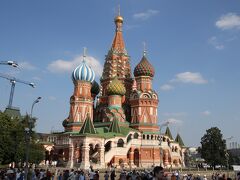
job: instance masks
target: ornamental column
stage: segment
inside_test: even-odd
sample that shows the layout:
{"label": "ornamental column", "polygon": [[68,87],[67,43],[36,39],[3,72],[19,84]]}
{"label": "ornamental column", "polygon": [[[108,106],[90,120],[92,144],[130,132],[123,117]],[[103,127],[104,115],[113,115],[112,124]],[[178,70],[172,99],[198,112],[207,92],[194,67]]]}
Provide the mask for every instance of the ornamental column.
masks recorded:
{"label": "ornamental column", "polygon": [[84,145],[83,143],[82,150],[82,161],[80,167],[82,169],[88,169],[90,167],[89,156],[89,152],[90,148],[88,144],[86,142]]}
{"label": "ornamental column", "polygon": [[163,163],[165,167],[169,164],[168,158],[169,160],[168,156],[168,152],[169,151],[165,150],[163,155],[164,163]]}
{"label": "ornamental column", "polygon": [[105,148],[106,147],[102,146],[100,148],[100,162],[101,168],[105,168]]}
{"label": "ornamental column", "polygon": [[74,146],[72,141],[70,138],[69,145],[69,156],[68,160],[67,167],[72,168],[73,168],[74,164]]}

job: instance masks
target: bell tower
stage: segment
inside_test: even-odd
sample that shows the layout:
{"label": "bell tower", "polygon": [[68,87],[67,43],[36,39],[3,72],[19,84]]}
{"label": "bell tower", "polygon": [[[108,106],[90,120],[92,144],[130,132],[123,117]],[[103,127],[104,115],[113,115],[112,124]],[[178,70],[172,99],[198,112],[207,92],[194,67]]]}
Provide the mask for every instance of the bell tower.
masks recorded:
{"label": "bell tower", "polygon": [[92,121],[93,119],[93,105],[95,96],[96,89],[94,92],[93,90],[93,86],[95,82],[94,80],[95,78],[95,74],[92,68],[87,64],[85,60],[86,56],[85,52],[86,50],[84,48],[83,60],[81,64],[77,67],[75,69],[72,73],[72,78],[74,86],[74,90],[73,94],[70,99],[70,108],[69,117],[63,121],[63,125],[66,131],[79,131],[83,123],[87,117],[88,116]]}

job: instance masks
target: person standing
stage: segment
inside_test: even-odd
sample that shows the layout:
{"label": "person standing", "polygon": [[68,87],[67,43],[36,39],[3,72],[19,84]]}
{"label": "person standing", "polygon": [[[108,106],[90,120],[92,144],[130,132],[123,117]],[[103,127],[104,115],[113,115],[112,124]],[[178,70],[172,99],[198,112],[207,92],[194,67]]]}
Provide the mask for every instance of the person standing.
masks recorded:
{"label": "person standing", "polygon": [[104,178],[104,180],[109,180],[109,176],[108,171],[105,171]]}
{"label": "person standing", "polygon": [[157,167],[154,167],[153,172],[153,176],[154,174],[153,180],[167,180],[167,179],[164,175],[164,171],[163,167],[159,166],[155,166]]}
{"label": "person standing", "polygon": [[116,174],[115,175],[115,170],[112,170],[110,177],[111,180],[115,180]]}
{"label": "person standing", "polygon": [[75,175],[74,170],[73,168],[69,174],[68,180],[75,180]]}

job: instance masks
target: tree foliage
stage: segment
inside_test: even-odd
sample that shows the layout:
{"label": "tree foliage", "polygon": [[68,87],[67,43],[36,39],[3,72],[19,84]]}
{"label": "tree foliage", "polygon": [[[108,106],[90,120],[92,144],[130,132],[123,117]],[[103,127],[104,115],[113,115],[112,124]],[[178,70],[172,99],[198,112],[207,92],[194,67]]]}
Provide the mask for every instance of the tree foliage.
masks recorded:
{"label": "tree foliage", "polygon": [[201,154],[201,157],[204,158],[207,163],[213,167],[214,167],[217,165],[226,165],[226,141],[224,140],[220,130],[216,127],[211,127],[213,128],[208,129],[204,135],[201,139],[201,147],[198,149]]}
{"label": "tree foliage", "polygon": [[[0,112],[0,164],[7,164],[11,162],[16,162],[16,163],[25,161],[26,145],[26,140],[27,140],[25,131],[25,127],[28,127],[28,124],[30,117],[27,115],[21,119],[15,118],[11,118],[5,114]],[[35,132],[31,132],[30,143],[30,155],[29,162],[33,162],[38,163],[42,160],[44,159],[44,149],[42,145],[36,143]]]}

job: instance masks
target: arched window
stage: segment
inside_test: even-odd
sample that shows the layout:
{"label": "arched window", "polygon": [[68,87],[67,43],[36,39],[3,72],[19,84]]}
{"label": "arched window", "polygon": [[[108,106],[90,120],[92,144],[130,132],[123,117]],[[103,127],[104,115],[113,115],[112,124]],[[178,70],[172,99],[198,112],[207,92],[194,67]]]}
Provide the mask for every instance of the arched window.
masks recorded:
{"label": "arched window", "polygon": [[123,139],[119,139],[117,143],[117,147],[124,147],[124,143]]}
{"label": "arched window", "polygon": [[134,139],[138,139],[139,136],[138,133],[134,133]]}
{"label": "arched window", "polygon": [[127,144],[132,138],[132,134],[129,134],[127,138]]}

